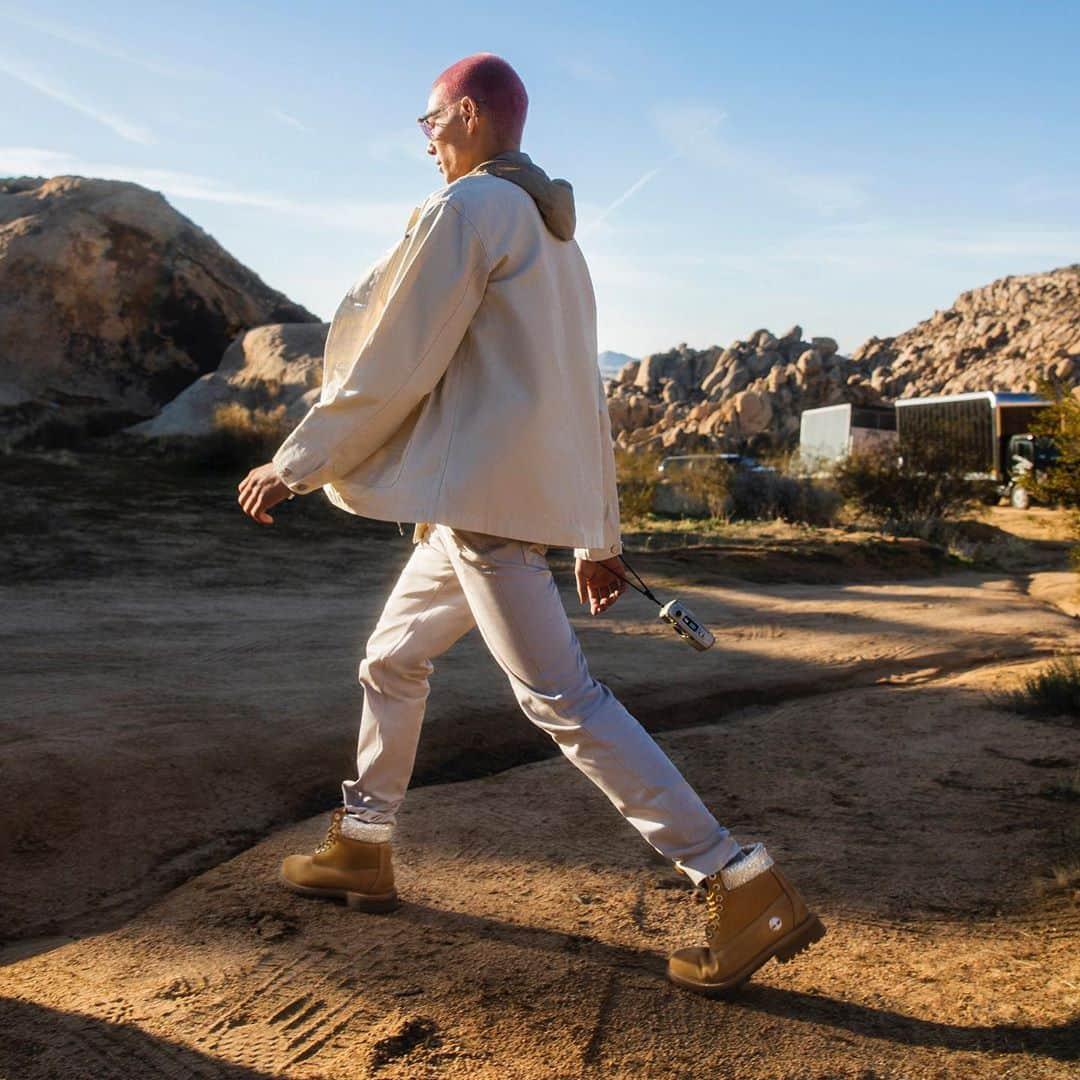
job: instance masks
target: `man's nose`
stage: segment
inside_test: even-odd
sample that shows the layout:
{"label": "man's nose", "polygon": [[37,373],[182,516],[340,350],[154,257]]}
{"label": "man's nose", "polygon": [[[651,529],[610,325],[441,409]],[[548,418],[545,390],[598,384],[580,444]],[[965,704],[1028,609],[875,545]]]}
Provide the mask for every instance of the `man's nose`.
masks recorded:
{"label": "man's nose", "polygon": [[433,142],[429,140],[426,151],[428,155],[434,156],[436,154],[436,150]]}

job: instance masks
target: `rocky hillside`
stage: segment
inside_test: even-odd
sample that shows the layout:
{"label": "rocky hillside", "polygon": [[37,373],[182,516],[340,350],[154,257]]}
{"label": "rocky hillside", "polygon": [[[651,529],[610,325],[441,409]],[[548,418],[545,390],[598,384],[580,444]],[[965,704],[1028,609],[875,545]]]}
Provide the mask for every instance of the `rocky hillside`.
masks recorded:
{"label": "rocky hillside", "polygon": [[161,194],[132,183],[68,176],[0,180],[0,445],[51,444],[107,432],[151,416],[201,375],[216,369],[232,339],[247,329],[269,323],[319,322],[315,316],[268,286],[199,227],[170,206]]}
{"label": "rocky hillside", "polygon": [[836,340],[825,336],[804,340],[802,328],[795,325],[778,337],[764,328],[724,349],[717,347],[699,351],[682,344],[669,352],[654,354],[627,364],[607,386],[613,433],[618,447],[669,452],[691,452],[695,450],[789,445],[797,439],[802,410],[849,400],[864,404],[880,404],[880,393],[864,380],[850,359],[839,354]]}
{"label": "rocky hillside", "polygon": [[941,311],[895,338],[870,338],[852,355],[857,369],[878,391],[890,398],[981,390],[1034,390],[1039,379],[1045,376],[1072,385],[1080,379],[1080,263],[1045,273],[1007,277],[961,295],[950,309]]}
{"label": "rocky hillside", "polygon": [[673,452],[795,446],[802,410],[843,402],[878,404],[899,398],[982,389],[1032,391],[1043,376],[1070,386],[1080,382],[1080,264],[1040,274],[1005,278],[962,295],[950,309],[940,312],[896,338],[870,338],[850,358],[839,354],[836,341],[826,336],[805,340],[798,325],[778,337],[764,328],[724,349],[693,350],[683,345],[625,365],[606,386],[616,444],[626,449]]}

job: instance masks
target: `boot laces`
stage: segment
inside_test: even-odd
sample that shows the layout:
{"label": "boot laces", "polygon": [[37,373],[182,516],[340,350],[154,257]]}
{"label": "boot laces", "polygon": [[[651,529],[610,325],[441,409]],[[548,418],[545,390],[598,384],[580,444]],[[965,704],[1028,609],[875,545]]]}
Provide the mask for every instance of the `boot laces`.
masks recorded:
{"label": "boot laces", "polygon": [[707,883],[705,900],[707,913],[706,920],[707,933],[711,935],[718,931],[723,914],[723,908],[724,894],[720,882],[715,878],[709,878]]}
{"label": "boot laces", "polygon": [[320,854],[330,849],[339,839],[341,835],[341,823],[345,812],[343,808],[337,808],[332,813],[326,836],[315,850],[314,854]]}

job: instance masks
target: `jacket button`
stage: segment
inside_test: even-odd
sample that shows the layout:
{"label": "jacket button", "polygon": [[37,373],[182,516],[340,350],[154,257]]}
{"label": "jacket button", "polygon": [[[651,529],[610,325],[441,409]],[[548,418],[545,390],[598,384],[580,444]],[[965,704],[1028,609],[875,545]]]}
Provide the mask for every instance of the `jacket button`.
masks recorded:
{"label": "jacket button", "polygon": [[617,554],[618,552],[618,545],[613,544],[610,548],[610,550],[613,554]]}

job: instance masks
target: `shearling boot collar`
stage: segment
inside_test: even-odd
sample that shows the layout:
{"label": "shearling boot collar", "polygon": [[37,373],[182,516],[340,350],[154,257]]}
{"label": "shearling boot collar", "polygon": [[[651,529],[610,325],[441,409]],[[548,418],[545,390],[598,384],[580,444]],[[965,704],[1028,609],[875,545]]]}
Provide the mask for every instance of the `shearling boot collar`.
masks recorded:
{"label": "shearling boot collar", "polygon": [[744,848],[742,855],[728,863],[720,872],[720,878],[725,889],[730,891],[746,883],[772,866],[775,862],[767,852],[763,843],[758,843],[748,848]]}
{"label": "shearling boot collar", "polygon": [[393,830],[393,826],[389,824],[366,822],[353,815],[347,813],[342,817],[341,828],[341,834],[348,839],[358,840],[373,843],[379,843],[390,842]]}

